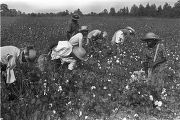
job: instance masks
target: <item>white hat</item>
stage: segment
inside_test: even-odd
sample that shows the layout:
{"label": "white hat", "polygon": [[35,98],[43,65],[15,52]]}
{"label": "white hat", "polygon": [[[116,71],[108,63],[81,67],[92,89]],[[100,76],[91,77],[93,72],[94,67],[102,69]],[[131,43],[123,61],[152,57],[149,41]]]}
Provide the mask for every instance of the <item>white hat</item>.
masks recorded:
{"label": "white hat", "polygon": [[132,27],[128,26],[124,29],[130,30],[132,34],[135,34],[135,31]]}
{"label": "white hat", "polygon": [[78,31],[88,31],[88,26],[81,26],[80,30]]}

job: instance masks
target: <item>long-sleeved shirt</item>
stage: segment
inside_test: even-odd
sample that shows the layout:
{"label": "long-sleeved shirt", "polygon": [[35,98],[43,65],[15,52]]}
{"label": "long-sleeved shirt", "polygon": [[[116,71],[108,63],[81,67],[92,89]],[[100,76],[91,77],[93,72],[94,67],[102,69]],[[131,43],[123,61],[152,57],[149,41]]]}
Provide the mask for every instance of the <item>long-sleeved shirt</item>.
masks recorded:
{"label": "long-sleeved shirt", "polygon": [[80,26],[78,22],[71,22],[68,27],[67,32],[67,39],[69,40],[71,37],[79,32]]}
{"label": "long-sleeved shirt", "polygon": [[126,36],[130,34],[128,30],[124,29],[119,29],[121,30],[116,31],[113,36],[112,39],[111,43],[113,44],[118,43],[116,44],[120,43],[124,43],[125,39],[125,35]]}
{"label": "long-sleeved shirt", "polygon": [[6,82],[8,83],[12,83],[16,80],[15,77],[13,69],[15,68],[20,55],[21,55],[21,50],[18,48],[14,46],[2,46],[4,47],[0,47],[0,55],[1,57],[0,62],[3,64],[7,65],[7,78]]}
{"label": "long-sleeved shirt", "polygon": [[102,32],[99,30],[94,30],[90,32],[89,33],[87,37],[89,39],[91,39],[93,37],[99,37],[100,36]]}
{"label": "long-sleeved shirt", "polygon": [[[154,62],[161,61],[162,59],[167,57],[165,48],[163,44],[161,43],[159,43],[155,46],[156,47],[150,48],[145,48],[143,51],[143,60],[142,58],[143,62],[147,62],[149,64],[156,63]],[[156,71],[164,68],[165,66],[165,64],[163,63],[159,65],[152,71]],[[158,44],[159,44],[159,49],[158,47],[157,53],[156,60],[154,61],[154,58],[157,47]],[[146,70],[147,69],[149,68],[145,68],[145,72]]]}
{"label": "long-sleeved shirt", "polygon": [[82,47],[83,39],[83,34],[81,33],[77,33],[77,34],[70,38],[69,42],[70,42],[72,46],[77,46]]}
{"label": "long-sleeved shirt", "polygon": [[1,51],[0,55],[1,57],[0,61],[2,64],[6,64],[8,66],[6,67],[13,68],[17,65],[16,64],[17,60],[20,55],[20,51],[22,51],[20,49],[14,46],[2,46],[4,47],[0,47],[0,51]]}

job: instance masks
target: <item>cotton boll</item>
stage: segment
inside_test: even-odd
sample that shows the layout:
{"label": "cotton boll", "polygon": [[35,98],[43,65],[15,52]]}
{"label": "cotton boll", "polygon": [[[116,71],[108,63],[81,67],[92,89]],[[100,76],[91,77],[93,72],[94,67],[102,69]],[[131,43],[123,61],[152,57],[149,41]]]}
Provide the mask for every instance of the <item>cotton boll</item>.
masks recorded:
{"label": "cotton boll", "polygon": [[53,110],[53,113],[56,114],[56,112],[57,111]]}
{"label": "cotton boll", "polygon": [[127,120],[127,118],[125,117],[121,120]]}
{"label": "cotton boll", "polygon": [[88,119],[88,116],[85,116],[85,119]]}
{"label": "cotton boll", "polygon": [[162,101],[159,101],[158,104],[159,107],[162,106]]}
{"label": "cotton boll", "polygon": [[82,111],[80,111],[79,114],[79,116],[82,116]]}
{"label": "cotton boll", "polygon": [[128,89],[129,91],[129,85],[128,85],[125,87],[127,91]]}
{"label": "cotton boll", "polygon": [[92,86],[91,89],[96,89],[96,87],[94,86]]}
{"label": "cotton boll", "polygon": [[134,117],[138,117],[138,114],[135,114]]}
{"label": "cotton boll", "polygon": [[158,105],[158,101],[154,101],[156,102],[153,104]]}
{"label": "cotton boll", "polygon": [[117,63],[121,62],[117,59],[116,62]]}
{"label": "cotton boll", "polygon": [[151,101],[153,101],[153,96],[151,95],[149,96]]}

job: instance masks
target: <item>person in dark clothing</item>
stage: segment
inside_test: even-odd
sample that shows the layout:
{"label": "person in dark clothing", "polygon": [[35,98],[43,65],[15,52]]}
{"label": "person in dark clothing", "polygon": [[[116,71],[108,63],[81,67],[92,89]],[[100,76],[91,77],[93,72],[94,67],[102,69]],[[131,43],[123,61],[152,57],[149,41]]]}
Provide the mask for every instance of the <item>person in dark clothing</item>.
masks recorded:
{"label": "person in dark clothing", "polygon": [[79,15],[75,14],[72,15],[72,20],[68,27],[67,32],[67,38],[68,40],[74,35],[78,33],[80,28],[79,21],[79,17],[80,19]]}
{"label": "person in dark clothing", "polygon": [[164,83],[163,79],[164,71],[166,67],[167,56],[166,53],[165,47],[158,35],[155,34],[151,32],[150,32],[146,34],[144,38],[140,39],[147,44],[147,46],[143,51],[143,65],[147,78],[149,78],[152,85],[158,86],[158,88],[162,88],[164,87]]}

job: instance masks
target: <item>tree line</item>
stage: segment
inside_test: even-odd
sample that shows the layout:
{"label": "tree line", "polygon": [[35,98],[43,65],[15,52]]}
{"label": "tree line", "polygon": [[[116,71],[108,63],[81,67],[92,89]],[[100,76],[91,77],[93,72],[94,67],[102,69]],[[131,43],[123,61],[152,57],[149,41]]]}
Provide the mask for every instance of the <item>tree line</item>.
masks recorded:
{"label": "tree line", "polygon": [[71,14],[76,13],[80,15],[95,16],[135,16],[160,17],[180,17],[180,0],[179,0],[173,5],[175,6],[169,6],[171,5],[166,2],[162,7],[161,5],[157,6],[155,4],[151,4],[151,6],[149,3],[144,6],[141,4],[138,6],[134,4],[130,9],[127,7],[125,7],[121,9],[117,10],[113,7],[108,11],[109,10],[105,9],[101,12],[100,13],[92,12],[91,12],[87,14],[83,14],[80,9],[75,10],[74,12],[70,12],[67,10],[55,13],[30,13],[26,14],[25,12],[18,11],[15,9],[9,9],[7,4],[1,4],[1,16],[40,16],[38,17],[45,16],[66,16]]}

